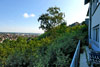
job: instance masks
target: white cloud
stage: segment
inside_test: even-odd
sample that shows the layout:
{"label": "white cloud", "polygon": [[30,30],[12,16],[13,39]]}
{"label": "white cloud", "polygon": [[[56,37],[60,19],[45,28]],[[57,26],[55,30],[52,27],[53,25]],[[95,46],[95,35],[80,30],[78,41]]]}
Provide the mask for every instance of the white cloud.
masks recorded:
{"label": "white cloud", "polygon": [[33,14],[24,13],[24,18],[26,18],[35,17],[35,14],[31,13]]}
{"label": "white cloud", "polygon": [[35,17],[35,15],[34,14],[30,14],[30,17]]}
{"label": "white cloud", "polygon": [[24,18],[29,18],[29,17],[28,13],[24,13]]}

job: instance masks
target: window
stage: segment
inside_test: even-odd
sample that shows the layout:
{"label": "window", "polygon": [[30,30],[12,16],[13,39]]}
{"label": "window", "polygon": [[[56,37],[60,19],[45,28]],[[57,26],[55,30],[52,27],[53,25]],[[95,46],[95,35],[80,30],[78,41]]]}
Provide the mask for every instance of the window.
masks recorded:
{"label": "window", "polygon": [[95,26],[97,27],[94,27],[93,32],[93,39],[98,42],[99,42],[99,26]]}

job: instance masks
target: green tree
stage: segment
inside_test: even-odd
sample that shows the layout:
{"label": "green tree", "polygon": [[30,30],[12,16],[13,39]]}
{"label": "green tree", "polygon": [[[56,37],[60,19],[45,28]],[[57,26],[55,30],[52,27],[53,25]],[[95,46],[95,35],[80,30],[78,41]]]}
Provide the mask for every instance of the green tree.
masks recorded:
{"label": "green tree", "polygon": [[86,21],[83,21],[82,24],[83,26],[85,24],[86,26]]}
{"label": "green tree", "polygon": [[64,16],[65,18],[64,12],[63,14],[60,10],[60,8],[56,7],[50,7],[47,11],[47,13],[43,14],[38,18],[38,22],[40,22],[41,23],[39,28],[40,28],[46,31],[50,30],[55,27],[63,23],[64,22],[65,24]]}

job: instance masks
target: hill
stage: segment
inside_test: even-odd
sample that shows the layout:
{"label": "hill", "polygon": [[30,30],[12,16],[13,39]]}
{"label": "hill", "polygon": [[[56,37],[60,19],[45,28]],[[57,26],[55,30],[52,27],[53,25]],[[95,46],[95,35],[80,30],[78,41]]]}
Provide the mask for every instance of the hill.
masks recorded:
{"label": "hill", "polygon": [[81,43],[83,46],[86,41],[87,35],[87,26],[85,25],[79,25],[71,27],[67,27],[66,25],[58,25],[58,26],[54,28],[49,31],[46,32],[35,38],[31,38],[30,41],[28,38],[20,37],[15,41],[13,40],[11,41],[7,39],[8,40],[6,40],[2,43],[0,43],[0,66],[3,67],[29,67],[27,66],[31,67],[35,67],[33,66],[38,67],[64,67],[68,66],[69,67],[71,61],[75,50],[79,39],[80,41],[81,39]]}

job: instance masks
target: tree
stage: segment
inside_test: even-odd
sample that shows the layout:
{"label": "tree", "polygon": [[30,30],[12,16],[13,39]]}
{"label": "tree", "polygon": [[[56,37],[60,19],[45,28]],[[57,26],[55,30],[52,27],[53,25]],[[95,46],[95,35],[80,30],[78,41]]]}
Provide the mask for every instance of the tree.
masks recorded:
{"label": "tree", "polygon": [[82,24],[83,26],[85,24],[86,26],[86,21],[83,21]]}
{"label": "tree", "polygon": [[65,22],[64,17],[65,17],[64,12],[63,14],[60,10],[60,8],[56,7],[50,7],[47,11],[47,13],[43,14],[38,18],[38,22],[40,22],[41,23],[39,28],[41,28],[46,31],[48,31],[57,26],[58,25],[63,24],[61,23]]}

